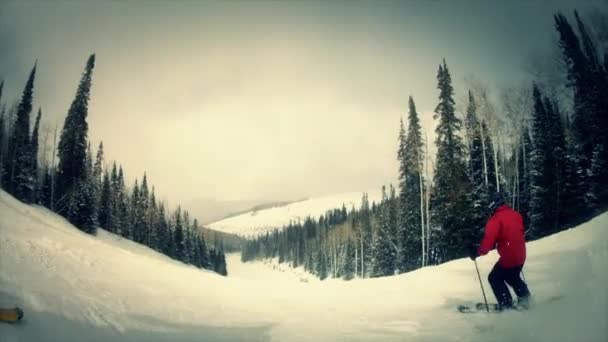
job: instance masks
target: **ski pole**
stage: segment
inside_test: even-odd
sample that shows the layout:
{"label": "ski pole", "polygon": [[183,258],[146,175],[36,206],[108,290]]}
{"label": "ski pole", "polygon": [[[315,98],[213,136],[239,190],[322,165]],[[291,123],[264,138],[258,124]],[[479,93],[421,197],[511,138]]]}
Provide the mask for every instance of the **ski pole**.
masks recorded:
{"label": "ski pole", "polygon": [[475,259],[472,261],[474,261],[478,277],[480,284],[486,307],[488,314],[489,312],[489,308],[486,297],[485,292],[480,275],[477,263]]}

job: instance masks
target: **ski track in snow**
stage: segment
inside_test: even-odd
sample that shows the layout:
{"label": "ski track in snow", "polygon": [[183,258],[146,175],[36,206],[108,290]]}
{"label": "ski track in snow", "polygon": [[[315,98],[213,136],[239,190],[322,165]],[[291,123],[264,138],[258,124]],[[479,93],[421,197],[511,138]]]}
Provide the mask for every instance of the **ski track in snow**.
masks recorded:
{"label": "ski track in snow", "polygon": [[[532,311],[497,314],[459,314],[455,308],[459,304],[483,301],[474,265],[469,259],[462,259],[393,277],[346,281],[335,279],[321,281],[304,272],[274,261],[241,263],[239,254],[227,255],[229,278],[176,262],[147,248],[101,230],[95,238],[78,231],[63,219],[43,208],[23,205],[0,189],[0,307],[19,306],[25,309],[25,319],[18,324],[0,324],[0,342],[56,341],[423,341],[608,341],[608,299],[608,214],[604,214],[578,228],[566,231],[528,244],[528,261],[523,272],[537,303]],[[497,258],[494,252],[478,261],[488,299],[493,297],[486,277]]]}

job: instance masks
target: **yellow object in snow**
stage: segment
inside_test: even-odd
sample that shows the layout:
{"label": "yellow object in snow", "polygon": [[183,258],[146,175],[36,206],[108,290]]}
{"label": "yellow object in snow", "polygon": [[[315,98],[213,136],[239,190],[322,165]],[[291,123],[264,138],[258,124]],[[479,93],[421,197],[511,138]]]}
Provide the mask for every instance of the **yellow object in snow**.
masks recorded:
{"label": "yellow object in snow", "polygon": [[0,308],[0,322],[7,322],[11,323],[19,321],[23,316],[23,312],[20,308],[16,307],[17,308]]}

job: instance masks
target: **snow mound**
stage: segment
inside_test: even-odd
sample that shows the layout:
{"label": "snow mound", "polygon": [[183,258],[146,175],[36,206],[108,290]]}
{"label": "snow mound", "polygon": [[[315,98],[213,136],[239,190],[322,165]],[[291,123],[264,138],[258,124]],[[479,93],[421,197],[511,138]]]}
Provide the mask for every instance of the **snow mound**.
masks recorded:
{"label": "snow mound", "polygon": [[[351,192],[309,199],[292,203],[287,205],[256,211],[252,211],[216,222],[209,225],[210,229],[236,234],[245,237],[254,237],[287,225],[291,222],[302,222],[309,216],[317,219],[329,210],[340,209],[344,204],[349,212],[353,206],[358,209],[360,207],[363,194],[362,192]],[[378,203],[381,199],[381,191],[373,191],[368,193],[370,205],[374,202]]]}
{"label": "snow mound", "polygon": [[[228,255],[228,278],[181,264],[151,250],[104,231],[93,237],[80,232],[63,219],[43,208],[24,205],[0,190],[0,307],[19,305],[25,312],[25,320],[17,324],[0,323],[0,342],[57,341],[347,341],[608,341],[608,299],[608,214],[604,214],[581,226],[528,244],[528,260],[524,272],[536,302],[534,310],[501,314],[459,314],[456,309],[457,304],[483,301],[474,265],[469,259],[462,259],[397,276],[362,280],[345,281],[337,279],[303,281],[299,269],[260,262],[242,264],[238,255]],[[493,298],[486,277],[497,258],[496,253],[477,259],[486,293]]]}

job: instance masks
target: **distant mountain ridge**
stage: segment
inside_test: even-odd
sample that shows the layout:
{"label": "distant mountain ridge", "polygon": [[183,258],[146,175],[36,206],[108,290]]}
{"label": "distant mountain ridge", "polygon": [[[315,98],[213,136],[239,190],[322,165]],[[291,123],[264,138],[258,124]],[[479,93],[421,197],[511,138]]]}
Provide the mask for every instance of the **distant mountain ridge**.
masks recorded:
{"label": "distant mountain ridge", "polygon": [[[254,237],[287,225],[291,222],[302,221],[310,216],[317,218],[330,210],[345,207],[350,211],[352,207],[359,208],[364,192],[349,192],[313,198],[304,199],[299,201],[291,202],[278,202],[256,206],[250,210],[244,212],[209,224],[207,227],[214,230],[247,238]],[[377,190],[368,192],[369,201],[378,203],[381,199],[381,192]]]}

